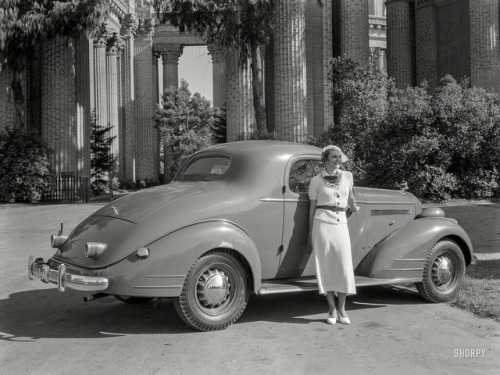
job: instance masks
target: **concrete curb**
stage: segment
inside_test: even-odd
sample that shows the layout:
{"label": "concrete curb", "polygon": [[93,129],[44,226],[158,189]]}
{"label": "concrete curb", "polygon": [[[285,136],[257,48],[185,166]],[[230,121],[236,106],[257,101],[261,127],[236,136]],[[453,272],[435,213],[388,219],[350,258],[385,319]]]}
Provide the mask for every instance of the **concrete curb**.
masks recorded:
{"label": "concrete curb", "polygon": [[475,253],[475,254],[477,257],[478,261],[487,261],[496,260],[500,260],[500,252],[496,252],[498,253],[481,254],[483,253]]}

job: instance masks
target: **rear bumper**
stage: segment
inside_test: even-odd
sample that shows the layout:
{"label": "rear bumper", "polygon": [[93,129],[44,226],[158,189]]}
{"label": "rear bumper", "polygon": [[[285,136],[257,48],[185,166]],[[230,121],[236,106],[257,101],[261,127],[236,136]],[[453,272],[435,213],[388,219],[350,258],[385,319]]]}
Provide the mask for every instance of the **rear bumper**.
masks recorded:
{"label": "rear bumper", "polygon": [[65,264],[60,264],[57,269],[50,268],[48,264],[44,262],[42,258],[36,258],[32,254],[29,259],[28,268],[28,276],[30,280],[34,279],[36,277],[47,283],[53,283],[57,285],[59,291],[63,292],[66,287],[76,290],[83,291],[102,291],[108,288],[108,279],[106,278],[93,276],[86,276],[73,274],[69,271],[67,271]]}

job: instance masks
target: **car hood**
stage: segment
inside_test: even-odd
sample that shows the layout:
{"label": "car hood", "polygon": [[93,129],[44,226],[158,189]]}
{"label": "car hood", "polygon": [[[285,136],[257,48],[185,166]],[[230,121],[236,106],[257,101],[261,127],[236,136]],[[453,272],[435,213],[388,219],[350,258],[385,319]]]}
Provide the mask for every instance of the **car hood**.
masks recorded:
{"label": "car hood", "polygon": [[408,204],[413,205],[416,199],[414,195],[408,192],[394,190],[371,188],[357,188],[358,191],[362,193],[363,196],[366,203],[385,204]]}

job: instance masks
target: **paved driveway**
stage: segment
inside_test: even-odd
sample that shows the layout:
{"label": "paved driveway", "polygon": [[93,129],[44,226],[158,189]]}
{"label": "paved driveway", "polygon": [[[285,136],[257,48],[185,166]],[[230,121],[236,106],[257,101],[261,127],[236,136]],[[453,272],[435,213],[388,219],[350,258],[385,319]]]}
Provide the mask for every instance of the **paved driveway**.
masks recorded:
{"label": "paved driveway", "polygon": [[[82,301],[83,293],[71,291],[60,293],[52,286],[36,281],[27,281],[27,258],[31,253],[48,258],[54,253],[49,246],[49,234],[57,231],[60,221],[66,222],[65,232],[69,232],[77,223],[101,205],[60,205],[56,206],[0,206],[0,241],[2,273],[0,281],[0,366],[4,374],[235,374],[334,374],[497,374],[500,367],[500,324],[492,320],[478,318],[467,312],[442,304],[427,304],[414,292],[405,288],[383,287],[360,289],[358,295],[348,298],[347,306],[352,322],[350,326],[325,324],[326,301],[315,293],[257,297],[252,297],[244,314],[236,324],[221,332],[199,333],[188,330],[176,315],[172,303],[166,300],[142,305],[126,305],[110,297],[87,303]],[[483,232],[479,237],[494,234]]]}

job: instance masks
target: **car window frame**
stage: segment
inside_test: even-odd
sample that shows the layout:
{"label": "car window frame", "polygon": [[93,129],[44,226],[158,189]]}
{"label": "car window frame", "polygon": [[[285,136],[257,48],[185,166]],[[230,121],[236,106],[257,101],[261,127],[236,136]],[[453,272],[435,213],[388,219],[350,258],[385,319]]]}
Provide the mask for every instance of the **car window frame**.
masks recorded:
{"label": "car window frame", "polygon": [[[176,181],[177,182],[184,182],[201,181],[205,182],[217,180],[225,179],[227,175],[230,171],[233,164],[232,156],[230,154],[222,153],[204,153],[199,154],[195,154],[185,160],[173,178],[172,182]],[[190,165],[198,160],[204,158],[208,157],[218,157],[228,159],[230,163],[228,169],[221,175],[209,175],[210,177],[206,179],[193,180],[189,179],[185,179],[179,180],[178,178]]]}
{"label": "car window frame", "polygon": [[[288,159],[284,175],[284,185],[286,188],[286,193],[290,194],[293,196],[287,199],[294,201],[298,201],[301,198],[306,198],[309,200],[307,192],[296,192],[291,189],[289,185],[289,179],[291,170],[293,165],[297,162],[304,160],[311,160],[309,161],[316,160],[321,162],[321,154],[301,154],[299,155],[293,155]],[[316,174],[320,172],[321,169],[318,171],[315,170]]]}

